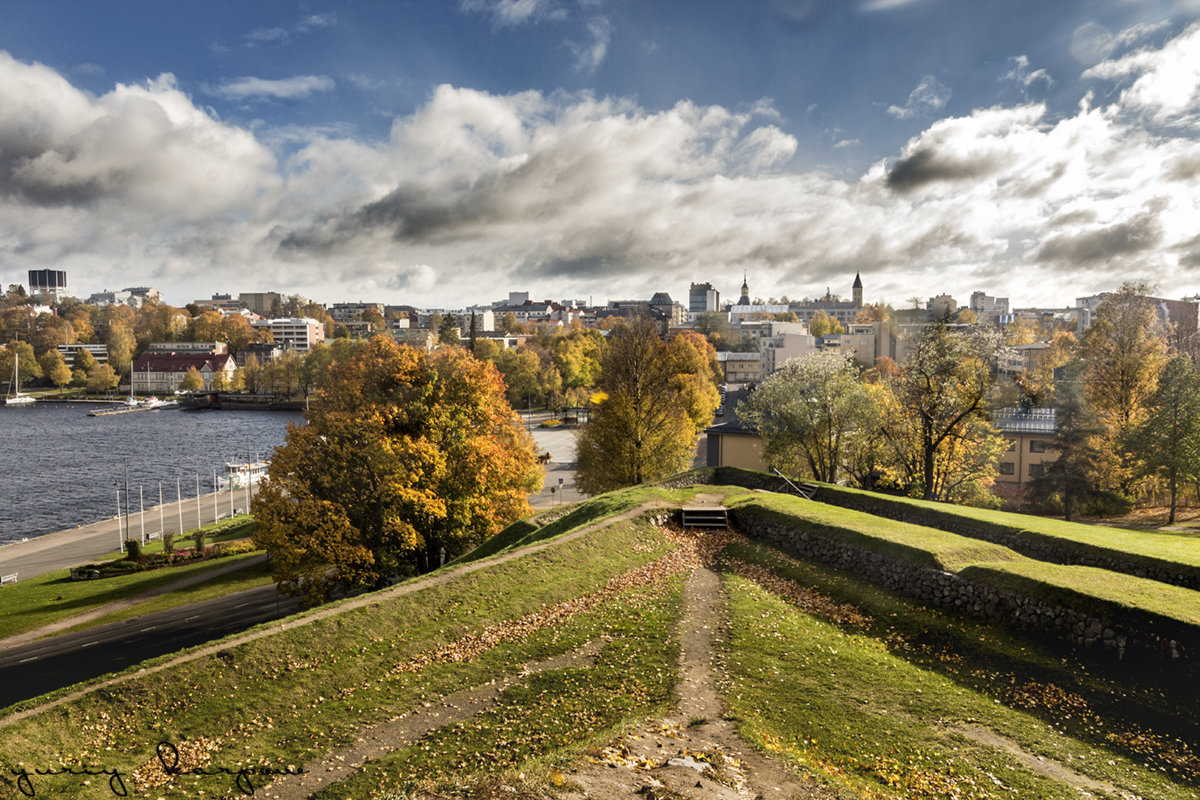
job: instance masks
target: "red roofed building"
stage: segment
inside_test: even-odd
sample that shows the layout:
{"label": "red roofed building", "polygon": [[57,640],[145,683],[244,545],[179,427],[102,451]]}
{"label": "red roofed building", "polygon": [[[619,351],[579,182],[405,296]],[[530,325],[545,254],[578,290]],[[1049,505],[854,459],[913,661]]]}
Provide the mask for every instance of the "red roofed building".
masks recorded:
{"label": "red roofed building", "polygon": [[226,377],[226,385],[231,384],[237,367],[234,358],[226,353],[217,354],[205,353],[184,353],[155,351],[144,353],[138,357],[131,370],[131,393],[136,394],[165,393],[177,390],[190,369],[195,367],[203,378],[203,390],[213,390],[214,375],[222,372]]}

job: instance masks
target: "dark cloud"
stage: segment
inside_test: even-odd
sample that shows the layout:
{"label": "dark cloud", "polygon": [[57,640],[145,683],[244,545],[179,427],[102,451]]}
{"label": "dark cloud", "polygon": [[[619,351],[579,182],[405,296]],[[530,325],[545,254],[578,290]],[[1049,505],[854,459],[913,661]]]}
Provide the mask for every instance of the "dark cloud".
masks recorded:
{"label": "dark cloud", "polygon": [[1192,251],[1180,257],[1178,264],[1182,267],[1186,267],[1191,268],[1196,267],[1200,267],[1200,251]]}
{"label": "dark cloud", "polygon": [[1200,153],[1191,153],[1169,160],[1164,166],[1163,177],[1175,181],[1194,181],[1200,177]]}
{"label": "dark cloud", "polygon": [[1089,209],[1082,209],[1063,213],[1053,218],[1047,223],[1048,227],[1057,228],[1077,224],[1094,222],[1097,218],[1096,212]]}
{"label": "dark cloud", "polygon": [[919,150],[906,158],[900,160],[888,173],[886,181],[889,188],[901,193],[911,191],[927,184],[939,182],[955,182],[978,178],[994,172],[999,166],[994,158],[976,157],[960,157],[939,153],[936,149],[927,148]]}
{"label": "dark cloud", "polygon": [[1038,250],[1037,257],[1038,261],[1052,261],[1074,265],[1086,265],[1107,261],[1117,256],[1135,254],[1155,248],[1163,238],[1161,226],[1154,214],[1146,213],[1122,223],[1077,234],[1065,234],[1046,240]]}

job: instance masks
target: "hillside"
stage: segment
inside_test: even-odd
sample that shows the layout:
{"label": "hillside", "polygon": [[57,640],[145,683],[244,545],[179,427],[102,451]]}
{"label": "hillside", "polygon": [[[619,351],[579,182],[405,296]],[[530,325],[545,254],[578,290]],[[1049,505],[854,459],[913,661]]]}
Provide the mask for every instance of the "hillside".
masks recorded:
{"label": "hillside", "polygon": [[[1200,798],[1200,712],[1188,701],[1194,652],[1153,665],[1158,655],[1079,646],[926,605],[852,574],[735,533],[686,533],[670,521],[679,505],[724,503],[749,531],[751,516],[854,549],[859,561],[885,557],[922,570],[1036,592],[1048,587],[1039,602],[1073,603],[1089,613],[1116,603],[1068,567],[1035,561],[998,545],[743,488],[705,486],[677,490],[642,488],[605,495],[514,525],[475,553],[431,575],[311,611],[12,708],[0,720],[0,796],[106,797],[119,784],[135,797],[219,797],[255,793],[268,797],[557,797],[1076,798],[1082,790],[1099,797]],[[1192,630],[1194,590],[1158,584],[1121,600],[1128,619]]]}

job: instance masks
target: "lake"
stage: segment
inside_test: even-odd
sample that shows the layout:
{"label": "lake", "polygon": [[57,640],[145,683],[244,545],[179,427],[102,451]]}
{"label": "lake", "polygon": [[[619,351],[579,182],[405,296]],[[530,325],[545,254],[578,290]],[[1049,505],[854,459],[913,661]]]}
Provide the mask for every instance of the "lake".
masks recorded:
{"label": "lake", "polygon": [[198,475],[201,494],[211,492],[214,471],[223,476],[226,461],[271,457],[274,448],[284,443],[288,422],[303,423],[301,412],[263,411],[184,411],[175,409],[89,417],[88,412],[105,406],[72,403],[40,404],[29,407],[0,407],[0,544],[32,537],[117,515],[117,481],[124,487],[127,464],[131,510],[138,512],[140,488],[147,508],[158,504],[160,481],[164,500],[175,501],[177,484],[186,498],[195,496]]}

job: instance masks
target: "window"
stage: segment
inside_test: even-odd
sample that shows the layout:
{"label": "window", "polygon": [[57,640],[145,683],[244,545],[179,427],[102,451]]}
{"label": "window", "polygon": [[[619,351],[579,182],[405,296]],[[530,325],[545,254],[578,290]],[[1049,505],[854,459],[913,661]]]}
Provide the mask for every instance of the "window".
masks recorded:
{"label": "window", "polygon": [[1044,464],[1029,464],[1029,478],[1038,477],[1044,474]]}
{"label": "window", "polygon": [[1053,448],[1053,443],[1045,440],[1030,440],[1030,453],[1043,453]]}
{"label": "window", "polygon": [[1006,452],[1015,452],[1017,448],[1017,442],[1014,438],[1014,440],[1009,440],[1009,444]]}
{"label": "window", "polygon": [[1015,472],[1015,464],[1010,462],[1003,462],[999,464],[999,473],[1002,475],[1013,475]]}

